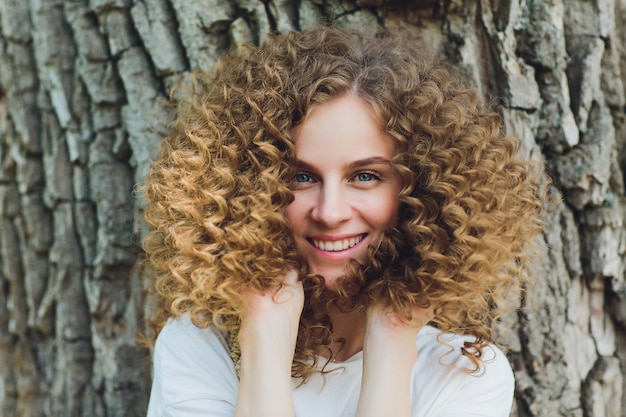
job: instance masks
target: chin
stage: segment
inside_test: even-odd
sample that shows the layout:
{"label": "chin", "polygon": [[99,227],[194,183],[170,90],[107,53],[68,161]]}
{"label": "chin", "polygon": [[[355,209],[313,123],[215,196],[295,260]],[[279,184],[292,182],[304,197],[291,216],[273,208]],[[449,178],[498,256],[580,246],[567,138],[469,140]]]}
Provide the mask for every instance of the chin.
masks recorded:
{"label": "chin", "polygon": [[336,271],[327,271],[312,270],[313,273],[318,275],[323,278],[324,285],[327,289],[332,290],[336,289],[337,282],[340,277],[344,275],[343,271],[340,273]]}
{"label": "chin", "polygon": [[332,291],[335,290],[335,289],[337,285],[337,279],[328,279],[324,278],[324,284],[326,288],[327,289]]}

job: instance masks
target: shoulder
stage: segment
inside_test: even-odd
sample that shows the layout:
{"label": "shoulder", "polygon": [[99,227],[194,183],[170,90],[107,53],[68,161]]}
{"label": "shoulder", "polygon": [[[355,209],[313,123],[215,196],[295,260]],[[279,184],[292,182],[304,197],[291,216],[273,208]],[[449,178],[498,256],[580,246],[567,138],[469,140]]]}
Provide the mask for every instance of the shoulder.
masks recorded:
{"label": "shoulder", "polygon": [[412,380],[414,394],[421,399],[420,404],[428,403],[429,412],[413,414],[423,416],[466,416],[477,415],[493,417],[505,417],[509,415],[512,403],[514,387],[514,376],[509,362],[506,356],[498,347],[489,344],[484,351],[484,359],[478,372],[474,373],[467,372],[474,368],[472,362],[460,351],[465,341],[472,340],[472,337],[445,333],[441,333],[438,329],[426,326],[417,336],[418,357],[414,366]]}
{"label": "shoulder", "polygon": [[161,347],[166,348],[173,343],[180,347],[183,340],[192,343],[187,347],[194,348],[200,347],[227,353],[228,349],[224,335],[213,327],[201,328],[194,325],[188,314],[175,318],[170,318],[157,337],[157,341],[155,346],[155,350]]}
{"label": "shoulder", "polygon": [[[470,369],[474,368],[472,363],[462,352],[461,348],[463,348],[465,342],[474,340],[474,336],[468,336],[449,333],[444,333],[437,329],[431,326],[425,326],[419,333],[416,340],[418,351],[422,357],[426,357],[430,360],[431,359],[439,358],[438,362],[447,367],[451,366],[459,368]],[[488,345],[484,351],[484,359],[481,368],[477,374],[480,375],[488,372],[502,374],[509,374],[513,376],[510,364],[504,353],[496,345]]]}
{"label": "shoulder", "polygon": [[[154,350],[153,367],[153,382],[149,406],[151,410],[162,410],[182,404],[202,403],[213,402],[227,407],[234,406],[236,401],[238,380],[223,334],[211,327],[202,329],[195,326],[187,315],[174,319],[170,319],[158,335]],[[158,411],[151,415],[162,415],[162,411]]]}

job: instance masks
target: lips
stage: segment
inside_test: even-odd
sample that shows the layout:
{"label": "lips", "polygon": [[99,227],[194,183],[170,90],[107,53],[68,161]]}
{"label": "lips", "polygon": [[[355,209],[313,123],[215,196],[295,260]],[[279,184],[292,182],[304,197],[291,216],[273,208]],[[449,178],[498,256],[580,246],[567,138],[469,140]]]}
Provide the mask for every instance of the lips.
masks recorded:
{"label": "lips", "polygon": [[309,241],[318,249],[330,252],[338,252],[342,251],[347,250],[355,246],[359,243],[365,238],[366,234],[360,234],[362,235],[355,236],[348,238],[333,240],[321,240],[310,238]]}

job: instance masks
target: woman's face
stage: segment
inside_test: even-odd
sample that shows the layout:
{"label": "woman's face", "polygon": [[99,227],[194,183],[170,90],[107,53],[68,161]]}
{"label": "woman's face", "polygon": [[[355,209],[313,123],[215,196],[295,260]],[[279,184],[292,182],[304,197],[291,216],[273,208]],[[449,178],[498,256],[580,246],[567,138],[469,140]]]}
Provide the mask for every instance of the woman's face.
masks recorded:
{"label": "woman's face", "polygon": [[327,288],[334,288],[336,279],[345,273],[345,268],[350,259],[364,260],[368,253],[368,246],[376,244],[384,231],[395,225],[398,216],[401,181],[389,162],[394,152],[394,147],[391,139],[376,122],[371,110],[363,100],[352,94],[347,94],[328,102],[314,107],[305,120],[294,129],[296,172],[292,182],[294,201],[287,207],[286,214],[291,226],[297,248],[313,272],[324,276]]}

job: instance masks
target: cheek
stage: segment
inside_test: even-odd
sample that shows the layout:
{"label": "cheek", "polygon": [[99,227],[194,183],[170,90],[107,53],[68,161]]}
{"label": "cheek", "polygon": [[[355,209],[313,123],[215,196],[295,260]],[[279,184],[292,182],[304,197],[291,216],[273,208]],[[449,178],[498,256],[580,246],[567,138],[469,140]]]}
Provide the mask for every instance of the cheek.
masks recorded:
{"label": "cheek", "polygon": [[400,214],[400,196],[403,181],[398,174],[394,174],[387,184],[387,186],[379,196],[378,201],[380,206],[379,209],[381,226],[387,229],[389,229],[397,225]]}
{"label": "cheek", "polygon": [[381,216],[381,222],[388,228],[395,226],[398,221],[399,210],[400,204],[399,200],[396,198],[390,198],[382,211],[386,214],[383,216]]}
{"label": "cheek", "polygon": [[292,229],[297,226],[303,216],[304,208],[301,199],[295,198],[287,207],[285,210],[285,216],[291,225]]}
{"label": "cheek", "polygon": [[376,217],[376,224],[382,229],[388,229],[396,225],[399,217],[399,205],[400,207],[399,197],[395,194],[379,199],[379,203],[375,210],[372,210],[372,213],[379,213]]}
{"label": "cheek", "polygon": [[292,227],[295,220],[295,215],[296,211],[294,208],[294,203],[296,202],[292,202],[286,209],[285,212],[285,216]]}

